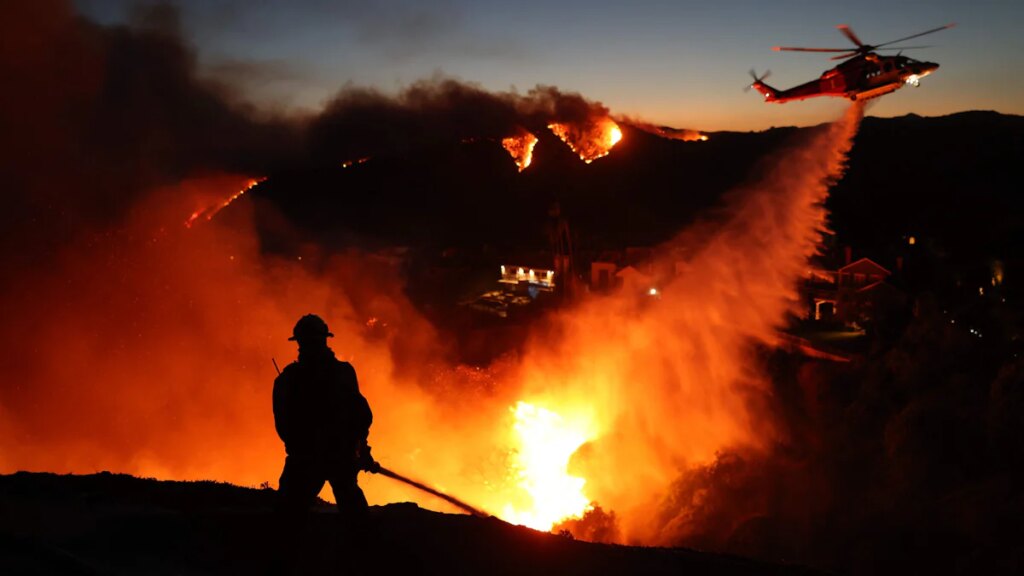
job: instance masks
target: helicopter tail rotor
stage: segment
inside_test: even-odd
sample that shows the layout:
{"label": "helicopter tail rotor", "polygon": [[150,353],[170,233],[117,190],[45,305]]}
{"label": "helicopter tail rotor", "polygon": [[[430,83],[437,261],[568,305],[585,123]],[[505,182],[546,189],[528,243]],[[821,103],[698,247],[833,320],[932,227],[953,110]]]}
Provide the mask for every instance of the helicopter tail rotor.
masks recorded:
{"label": "helicopter tail rotor", "polygon": [[763,81],[771,75],[771,70],[766,70],[764,74],[759,77],[756,72],[753,68],[748,71],[753,80],[753,83],[749,84],[744,87],[744,92],[748,92],[751,88],[755,88],[759,84],[763,85]]}
{"label": "helicopter tail rotor", "polygon": [[759,77],[753,69],[749,70],[754,82],[745,87],[744,91],[748,91],[752,88],[764,96],[766,102],[776,102],[779,92],[762,81],[771,75],[769,70]]}

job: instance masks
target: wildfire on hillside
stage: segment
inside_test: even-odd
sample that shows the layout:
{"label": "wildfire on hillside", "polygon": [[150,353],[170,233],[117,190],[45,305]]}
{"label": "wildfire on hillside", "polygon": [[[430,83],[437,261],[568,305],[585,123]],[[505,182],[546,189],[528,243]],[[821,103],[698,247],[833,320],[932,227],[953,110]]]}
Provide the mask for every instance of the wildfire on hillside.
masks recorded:
{"label": "wildfire on hillside", "polygon": [[548,125],[549,129],[564,142],[585,162],[589,164],[595,160],[608,155],[613,147],[622,139],[622,132],[618,125],[609,118],[605,117],[578,124],[555,122]]}
{"label": "wildfire on hillside", "polygon": [[519,135],[504,138],[501,142],[503,146],[513,159],[520,173],[528,167],[532,163],[533,150],[538,141],[537,137],[530,133],[525,131]]}
{"label": "wildfire on hillside", "polygon": [[226,207],[262,182],[267,178],[259,178],[257,179],[249,179],[243,187],[222,201],[210,206],[194,211],[184,223],[185,227],[191,228],[200,217],[204,217],[209,222],[218,212]]}

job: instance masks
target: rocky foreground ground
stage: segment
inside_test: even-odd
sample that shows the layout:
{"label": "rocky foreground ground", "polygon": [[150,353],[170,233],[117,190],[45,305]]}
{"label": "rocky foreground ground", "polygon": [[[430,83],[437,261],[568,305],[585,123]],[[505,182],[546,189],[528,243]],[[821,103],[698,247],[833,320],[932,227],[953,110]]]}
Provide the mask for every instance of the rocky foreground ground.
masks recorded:
{"label": "rocky foreground ground", "polygon": [[[67,475],[21,472],[0,477],[0,562],[4,575],[29,574],[103,575],[111,574],[265,574],[274,533],[271,512],[276,492],[212,482],[180,482],[143,479],[121,474]],[[809,574],[809,570],[684,549],[648,548],[589,543],[509,524],[497,519],[438,513],[407,503],[371,507],[376,536],[367,553],[371,573],[390,574]],[[334,535],[335,513],[326,504],[314,512],[306,536],[301,573],[318,574],[338,573]]]}

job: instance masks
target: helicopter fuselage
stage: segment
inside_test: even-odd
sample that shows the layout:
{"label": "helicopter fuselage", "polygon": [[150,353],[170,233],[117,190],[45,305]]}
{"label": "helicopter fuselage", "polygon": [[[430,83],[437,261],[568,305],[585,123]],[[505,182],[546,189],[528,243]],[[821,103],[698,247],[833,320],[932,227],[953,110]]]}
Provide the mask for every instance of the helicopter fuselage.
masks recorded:
{"label": "helicopter fuselage", "polygon": [[907,85],[917,86],[921,79],[940,67],[937,63],[919,61],[903,56],[881,56],[870,52],[851,59],[823,73],[819,78],[786,90],[777,90],[758,80],[751,86],[764,96],[766,102],[782,103],[822,96],[842,97],[855,101],[871,99],[894,91]]}

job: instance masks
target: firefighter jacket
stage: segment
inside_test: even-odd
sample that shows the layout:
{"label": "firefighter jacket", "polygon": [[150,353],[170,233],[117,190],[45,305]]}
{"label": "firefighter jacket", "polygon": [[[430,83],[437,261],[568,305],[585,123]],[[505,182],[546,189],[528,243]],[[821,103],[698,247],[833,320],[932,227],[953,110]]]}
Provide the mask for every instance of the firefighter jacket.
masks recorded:
{"label": "firefighter jacket", "polygon": [[311,353],[300,350],[299,359],[286,367],[275,381],[273,392],[273,409],[277,433],[284,443],[287,454],[293,456],[358,458],[365,445],[372,419],[372,413],[367,401],[360,392],[355,371],[351,364],[337,360],[329,347]]}

